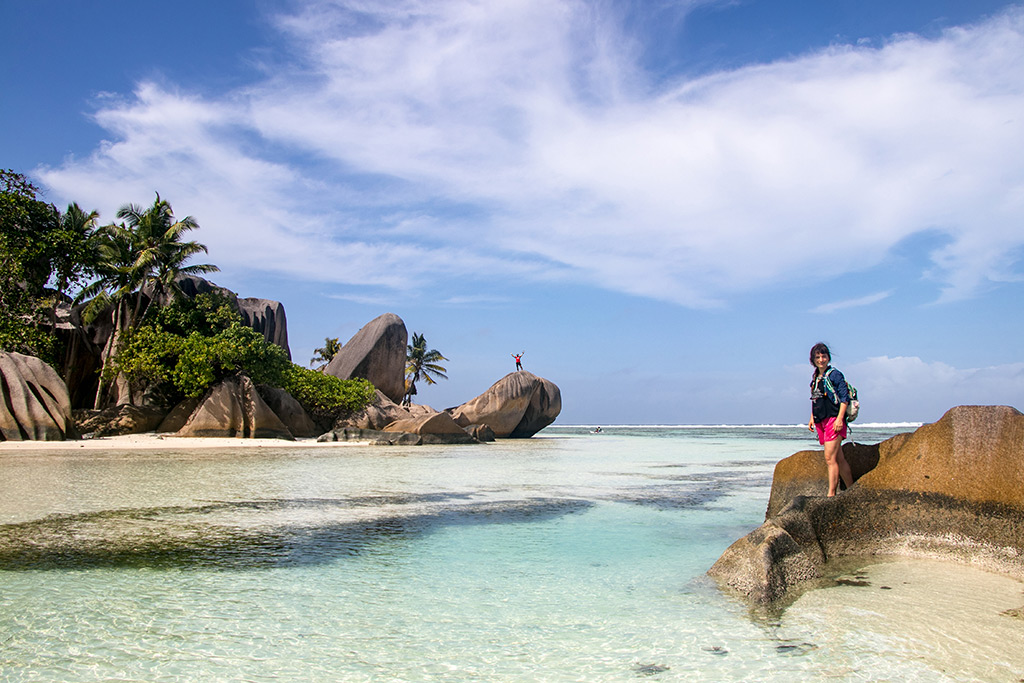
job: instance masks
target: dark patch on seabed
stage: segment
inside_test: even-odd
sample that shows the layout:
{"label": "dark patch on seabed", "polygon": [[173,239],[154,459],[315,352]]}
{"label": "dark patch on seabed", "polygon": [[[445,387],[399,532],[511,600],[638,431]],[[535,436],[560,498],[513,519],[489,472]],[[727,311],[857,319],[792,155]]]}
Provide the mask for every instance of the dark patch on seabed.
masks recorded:
{"label": "dark patch on seabed", "polygon": [[812,643],[806,642],[787,641],[776,645],[776,652],[781,655],[796,656],[802,656],[818,649],[818,646]]}
{"label": "dark patch on seabed", "polygon": [[[35,521],[0,526],[0,570],[70,570],[94,568],[212,568],[238,570],[314,565],[357,554],[382,543],[407,541],[446,526],[538,522],[582,511],[593,505],[587,501],[552,498],[451,504],[462,495],[432,494],[427,496],[213,502],[204,505],[115,510],[67,515],[54,515]],[[332,519],[350,509],[393,504],[398,509],[371,519]],[[400,510],[407,503],[419,503],[415,510]],[[313,510],[315,521],[300,515]]]}
{"label": "dark patch on seabed", "polygon": [[728,491],[710,489],[681,491],[675,489],[661,490],[653,487],[633,492],[624,493],[613,498],[616,501],[664,510],[683,510],[704,507],[726,495]]}
{"label": "dark patch on seabed", "polygon": [[639,676],[654,676],[669,671],[670,667],[665,665],[653,664],[637,664],[633,667],[633,671]]}
{"label": "dark patch on seabed", "polygon": [[771,475],[760,472],[751,472],[727,470],[703,473],[659,475],[651,478],[664,483],[630,488],[613,496],[612,500],[667,510],[682,510],[696,508],[705,508],[719,499],[732,493],[752,487],[771,484]]}

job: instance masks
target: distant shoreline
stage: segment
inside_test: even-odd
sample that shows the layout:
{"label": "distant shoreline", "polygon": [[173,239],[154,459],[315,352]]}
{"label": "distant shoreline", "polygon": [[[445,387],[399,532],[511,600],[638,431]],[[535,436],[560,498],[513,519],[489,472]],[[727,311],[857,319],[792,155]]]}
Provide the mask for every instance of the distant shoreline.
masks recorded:
{"label": "distant shoreline", "polygon": [[[315,438],[290,440],[269,438],[191,437],[184,437],[148,432],[144,433],[62,441],[47,441],[33,440],[0,442],[0,454],[11,453],[48,451],[111,450],[156,450],[160,449],[189,450],[238,448],[247,449],[270,448],[325,448],[369,445],[370,441],[338,441],[320,442]],[[806,424],[691,424],[671,425],[649,424],[600,425],[603,430],[626,429],[679,429],[683,430],[714,429],[758,430],[763,429],[806,429]],[[915,429],[924,424],[917,422],[900,422],[896,423],[866,423],[856,426],[862,428],[893,429]],[[542,438],[545,432],[556,434],[559,429],[573,429],[592,430],[596,424],[551,425],[537,434]]]}
{"label": "distant shoreline", "polygon": [[[573,424],[553,424],[545,429],[572,428],[580,428],[591,429],[599,425],[603,429],[653,429],[657,428],[670,429],[780,429],[807,428],[807,422],[791,424],[649,424],[611,424],[595,423]],[[927,423],[921,422],[878,422],[874,423],[853,423],[852,428],[877,428],[881,429],[904,428],[910,428],[915,429]]]}

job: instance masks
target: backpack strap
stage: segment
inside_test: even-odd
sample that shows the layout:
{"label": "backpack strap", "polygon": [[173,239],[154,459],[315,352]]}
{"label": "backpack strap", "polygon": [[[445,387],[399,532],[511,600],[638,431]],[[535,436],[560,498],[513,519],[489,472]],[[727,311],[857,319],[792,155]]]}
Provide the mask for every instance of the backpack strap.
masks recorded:
{"label": "backpack strap", "polygon": [[823,376],[823,379],[826,391],[833,402],[838,405],[839,401],[838,394],[833,384],[830,379],[831,372],[838,370],[830,365]]}

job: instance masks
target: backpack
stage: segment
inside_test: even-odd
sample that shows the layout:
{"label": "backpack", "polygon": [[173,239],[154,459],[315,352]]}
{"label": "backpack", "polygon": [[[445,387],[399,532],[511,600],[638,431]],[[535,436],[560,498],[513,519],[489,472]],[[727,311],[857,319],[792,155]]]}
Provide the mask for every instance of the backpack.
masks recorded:
{"label": "backpack", "polygon": [[[849,400],[848,406],[845,417],[846,423],[853,422],[857,418],[859,411],[859,403],[857,390],[852,384],[847,381]],[[835,397],[834,402],[838,403],[838,395],[833,385],[830,380],[829,373],[824,376],[824,382],[826,390],[829,394],[830,398]]]}

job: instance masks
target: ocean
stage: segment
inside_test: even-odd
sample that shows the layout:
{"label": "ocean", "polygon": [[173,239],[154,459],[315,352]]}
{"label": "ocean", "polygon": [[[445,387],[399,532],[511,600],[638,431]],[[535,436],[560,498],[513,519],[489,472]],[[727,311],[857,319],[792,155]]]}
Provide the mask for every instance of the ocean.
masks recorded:
{"label": "ocean", "polygon": [[[289,448],[52,452],[0,451],[0,681],[809,681],[1021,681],[1024,670],[1024,583],[967,566],[924,560],[876,559],[847,564],[835,579],[804,591],[776,610],[753,609],[704,575],[727,546],[762,523],[774,465],[780,458],[818,445],[801,426],[605,426],[597,435],[588,427],[554,426],[533,438],[474,446]],[[875,443],[915,425],[856,425],[854,440]]]}

